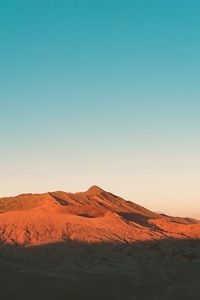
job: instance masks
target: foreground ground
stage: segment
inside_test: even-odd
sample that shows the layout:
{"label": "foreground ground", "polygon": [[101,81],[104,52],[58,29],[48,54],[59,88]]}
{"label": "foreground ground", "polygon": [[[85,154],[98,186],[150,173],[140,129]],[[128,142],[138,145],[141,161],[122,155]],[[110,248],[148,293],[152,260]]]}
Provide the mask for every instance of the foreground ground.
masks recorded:
{"label": "foreground ground", "polygon": [[109,244],[90,245],[73,243],[54,244],[46,246],[30,248],[29,249],[16,246],[1,248],[1,258],[0,287],[2,299],[18,299],[22,300],[27,299],[69,299],[73,300],[80,299],[121,299],[154,300],[158,299],[163,300],[200,300],[200,242],[193,240],[164,240],[157,242],[144,242],[130,245],[126,244],[121,245]]}

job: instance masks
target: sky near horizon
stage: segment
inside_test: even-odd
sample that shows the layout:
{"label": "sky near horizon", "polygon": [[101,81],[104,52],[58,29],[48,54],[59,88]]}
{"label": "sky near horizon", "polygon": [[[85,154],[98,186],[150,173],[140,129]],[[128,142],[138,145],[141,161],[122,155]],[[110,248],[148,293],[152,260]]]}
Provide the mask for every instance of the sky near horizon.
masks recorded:
{"label": "sky near horizon", "polygon": [[166,1],[156,0],[67,0],[33,0],[0,0],[0,189],[0,197],[29,192],[43,192],[56,190],[75,191],[82,191],[94,184],[155,211],[176,215],[200,218],[200,29],[200,1],[170,0]]}

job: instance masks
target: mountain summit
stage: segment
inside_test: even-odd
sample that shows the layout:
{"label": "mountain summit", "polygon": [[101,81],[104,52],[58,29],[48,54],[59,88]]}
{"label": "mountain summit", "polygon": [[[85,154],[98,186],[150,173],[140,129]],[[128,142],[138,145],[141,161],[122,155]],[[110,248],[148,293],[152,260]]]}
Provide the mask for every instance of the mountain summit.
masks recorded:
{"label": "mountain summit", "polygon": [[87,191],[88,194],[100,194],[105,191],[96,185],[94,185],[90,187]]}

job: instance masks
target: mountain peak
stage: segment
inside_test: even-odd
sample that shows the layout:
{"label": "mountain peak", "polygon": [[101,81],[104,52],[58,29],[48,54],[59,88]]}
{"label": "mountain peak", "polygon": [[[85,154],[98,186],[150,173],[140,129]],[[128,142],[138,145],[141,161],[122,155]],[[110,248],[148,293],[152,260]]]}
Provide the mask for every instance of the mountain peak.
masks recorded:
{"label": "mountain peak", "polygon": [[94,185],[92,186],[88,189],[86,193],[89,194],[99,194],[103,192],[104,190],[97,186],[98,185]]}

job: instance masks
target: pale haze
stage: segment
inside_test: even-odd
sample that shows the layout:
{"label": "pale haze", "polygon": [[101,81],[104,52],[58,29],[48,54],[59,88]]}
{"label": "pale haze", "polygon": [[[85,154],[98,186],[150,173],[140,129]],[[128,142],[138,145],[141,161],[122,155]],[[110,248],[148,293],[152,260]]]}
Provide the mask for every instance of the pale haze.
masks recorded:
{"label": "pale haze", "polygon": [[200,4],[196,1],[152,1],[16,1],[0,1],[0,153],[0,197],[26,193],[36,193],[60,190],[75,192],[87,190],[90,186],[95,184],[106,190],[142,205],[154,211],[168,214],[200,218],[200,81]]}

